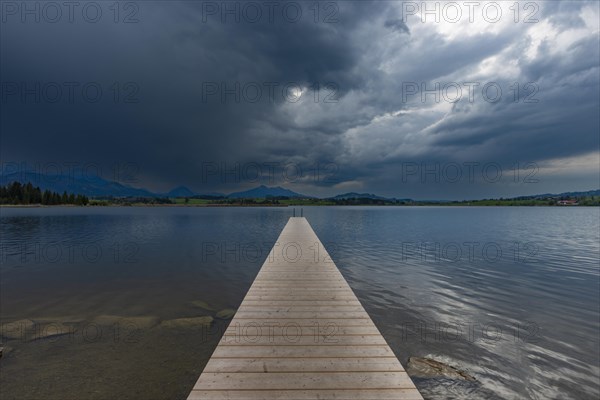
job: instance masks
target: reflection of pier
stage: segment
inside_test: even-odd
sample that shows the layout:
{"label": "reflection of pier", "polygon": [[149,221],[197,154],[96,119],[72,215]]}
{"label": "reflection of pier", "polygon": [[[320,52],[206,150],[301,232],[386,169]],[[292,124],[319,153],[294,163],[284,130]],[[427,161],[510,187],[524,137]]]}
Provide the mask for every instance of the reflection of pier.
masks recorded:
{"label": "reflection of pier", "polygon": [[289,220],[224,335],[187,399],[208,399],[422,399],[415,386],[331,259],[306,219],[300,217]]}

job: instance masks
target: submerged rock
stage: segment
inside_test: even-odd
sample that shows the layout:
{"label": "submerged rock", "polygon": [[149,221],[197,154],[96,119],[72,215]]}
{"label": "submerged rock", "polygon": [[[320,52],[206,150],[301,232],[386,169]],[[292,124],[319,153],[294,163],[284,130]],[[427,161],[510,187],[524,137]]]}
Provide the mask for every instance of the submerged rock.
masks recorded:
{"label": "submerged rock", "polygon": [[407,373],[411,376],[426,378],[436,378],[441,377],[450,379],[454,379],[470,381],[475,381],[476,379],[467,373],[449,365],[439,361],[430,358],[410,357],[407,366]]}
{"label": "submerged rock", "polygon": [[34,332],[35,324],[33,320],[27,319],[21,319],[13,322],[2,324],[0,331],[1,336],[8,339],[22,339]]}
{"label": "submerged rock", "polygon": [[92,323],[103,326],[110,326],[117,325],[122,328],[127,329],[149,329],[155,326],[159,323],[160,319],[155,316],[147,316],[129,317],[114,315],[100,315],[92,320]]}
{"label": "submerged rock", "polygon": [[31,340],[36,340],[49,338],[70,334],[76,333],[74,327],[65,325],[61,323],[52,322],[54,323],[38,324],[33,334],[28,338]]}
{"label": "submerged rock", "polygon": [[13,349],[12,347],[8,346],[6,346],[0,345],[0,358],[9,354]]}
{"label": "submerged rock", "polygon": [[37,317],[31,318],[37,323],[47,324],[50,323],[74,324],[84,323],[86,318],[78,316],[58,316],[56,317]]}
{"label": "submerged rock", "polygon": [[216,313],[216,317],[220,319],[227,320],[231,319],[235,315],[236,311],[235,309],[223,309]]}
{"label": "submerged rock", "polygon": [[215,311],[215,309],[207,303],[203,301],[197,300],[199,301],[192,301],[191,304],[196,307],[209,311]]}
{"label": "submerged rock", "polygon": [[209,316],[202,316],[204,317],[199,317],[181,318],[163,321],[160,325],[161,327],[170,328],[189,328],[206,327],[210,326],[213,321],[213,317]]}
{"label": "submerged rock", "polygon": [[30,341],[49,338],[74,333],[75,329],[60,322],[46,322],[50,320],[45,318],[45,322],[35,322],[29,318],[20,320],[5,324],[2,325],[2,337],[9,339],[18,339],[26,341]]}

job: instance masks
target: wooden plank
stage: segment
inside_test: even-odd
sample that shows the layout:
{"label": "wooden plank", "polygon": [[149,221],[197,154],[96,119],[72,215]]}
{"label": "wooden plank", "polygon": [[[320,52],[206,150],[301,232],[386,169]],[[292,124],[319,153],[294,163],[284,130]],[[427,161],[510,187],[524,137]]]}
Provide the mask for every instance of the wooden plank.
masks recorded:
{"label": "wooden plank", "polygon": [[204,372],[255,372],[263,373],[268,372],[272,373],[293,372],[363,372],[400,372],[405,371],[397,359],[389,357],[371,360],[362,358],[342,358],[338,359],[334,358],[310,359],[264,359],[242,358],[231,361],[226,359],[211,359],[204,369]]}
{"label": "wooden plank", "polygon": [[267,294],[269,293],[261,294],[256,294],[256,295],[248,293],[244,300],[245,301],[261,301],[265,300],[274,301],[280,300],[285,301],[315,301],[338,300],[353,300],[357,301],[357,298],[353,294],[351,295],[343,292],[341,293],[328,293],[314,294],[308,298],[306,295],[287,295]]}
{"label": "wooden plank", "polygon": [[348,346],[297,346],[292,344],[285,346],[230,346],[226,347],[222,346],[217,347],[212,357],[223,358],[247,358],[252,357],[259,358],[263,357],[268,358],[280,358],[284,357],[295,358],[314,358],[333,357],[337,358],[360,357],[366,358],[389,357],[394,355],[390,348],[384,345],[374,346],[367,345],[363,346],[354,345]]}
{"label": "wooden plank", "polygon": [[286,312],[328,312],[345,311],[364,312],[361,305],[341,305],[343,304],[335,305],[305,305],[295,303],[297,304],[286,306],[281,305],[279,306],[274,305],[272,306],[253,305],[243,304],[238,310],[238,312],[254,312],[259,310],[265,312],[275,312],[279,313]]}
{"label": "wooden plank", "polygon": [[379,335],[380,333],[374,325],[362,326],[341,326],[334,324],[308,325],[310,326],[278,324],[277,326],[266,324],[240,324],[236,322],[236,325],[230,324],[224,335],[238,335],[245,336],[249,338],[253,338],[257,336],[290,336],[297,333],[303,336],[320,335],[333,335],[337,336],[352,335]]}
{"label": "wooden plank", "polygon": [[305,346],[309,345],[314,346],[337,346],[360,345],[385,345],[386,343],[381,334],[371,335],[349,335],[339,336],[334,333],[321,335],[317,334],[309,334],[305,335],[299,334],[301,329],[288,329],[284,335],[238,335],[236,334],[224,335],[219,345],[222,346],[244,346],[248,345],[257,346],[275,346],[290,345]]}
{"label": "wooden plank", "polygon": [[319,296],[329,296],[334,295],[343,296],[348,299],[354,299],[356,298],[347,294],[347,289],[299,289],[269,288],[271,289],[263,288],[257,288],[248,290],[248,296],[266,296],[266,295],[287,297],[302,296],[306,299],[322,298]]}
{"label": "wooden plank", "polygon": [[247,307],[280,306],[332,306],[355,305],[361,305],[358,300],[350,299],[341,299],[337,300],[333,299],[329,300],[315,300],[311,299],[289,300],[251,300],[246,298],[244,302],[243,306]]}
{"label": "wooden plank", "polygon": [[309,286],[312,286],[316,284],[334,284],[347,285],[346,281],[340,277],[324,276],[324,277],[312,279],[303,279],[300,277],[279,278],[269,277],[268,278],[262,277],[256,278],[254,284],[265,284],[269,283],[276,284],[305,284]]}
{"label": "wooden plank", "polygon": [[313,284],[307,283],[293,283],[295,282],[279,283],[268,282],[264,283],[260,282],[253,285],[250,290],[254,291],[261,290],[278,290],[276,289],[289,290],[300,291],[309,290],[313,291],[315,290],[337,291],[339,290],[346,291],[350,288],[346,284],[336,283],[326,282],[328,283],[318,283]]}
{"label": "wooden plank", "polygon": [[331,320],[346,319],[369,319],[368,313],[367,315],[365,311],[342,311],[344,310],[336,311],[308,311],[304,312],[288,311],[259,311],[241,311],[235,314],[237,319],[256,319],[254,318],[263,319],[267,318],[276,319],[327,319]]}
{"label": "wooden plank", "polygon": [[247,391],[241,390],[214,391],[198,390],[193,390],[189,395],[188,400],[262,400],[266,399],[273,400],[356,400],[422,400],[420,393],[415,389],[388,389],[366,390],[353,390],[337,389],[335,390],[272,390],[268,391],[258,390]]}
{"label": "wooden plank", "polygon": [[349,400],[382,399],[402,399],[423,400],[402,366],[356,297],[306,220],[302,218],[291,218],[276,242],[242,303],[189,396],[188,399],[243,399],[247,400],[262,399],[345,399]]}
{"label": "wooden plank", "polygon": [[313,272],[301,271],[291,272],[288,270],[273,271],[269,271],[261,270],[258,274],[256,279],[290,279],[311,280],[327,278],[334,278],[343,279],[341,273],[336,270],[332,269],[331,272]]}
{"label": "wooden plank", "polygon": [[[373,322],[369,319],[300,319],[287,319],[259,318],[242,320],[235,318],[231,322],[230,326],[238,324],[249,327],[254,326],[294,327],[300,326],[309,327],[327,327],[333,325],[339,327],[357,327],[374,327]],[[249,334],[253,334],[250,331]]]}
{"label": "wooden plank", "polygon": [[339,273],[338,269],[334,267],[318,265],[309,265],[291,267],[271,266],[263,266],[260,272],[269,273]]}
{"label": "wooden plank", "polygon": [[309,372],[287,373],[219,373],[203,372],[194,389],[213,390],[243,389],[248,390],[266,389],[275,390],[296,390],[309,388],[316,389],[378,389],[383,387],[393,389],[405,389],[414,387],[406,373],[400,372]]}

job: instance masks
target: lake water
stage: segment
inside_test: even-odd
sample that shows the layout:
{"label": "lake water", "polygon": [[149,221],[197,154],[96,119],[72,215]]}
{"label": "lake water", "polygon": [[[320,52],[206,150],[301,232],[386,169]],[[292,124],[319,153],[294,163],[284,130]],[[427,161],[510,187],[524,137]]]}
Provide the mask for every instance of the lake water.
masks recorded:
{"label": "lake water", "polygon": [[[19,337],[3,338],[4,354],[0,361],[0,395],[1,399],[185,399],[213,351],[227,322],[217,320],[209,331],[195,327],[172,328],[158,322],[176,318],[212,315],[220,309],[237,308],[293,210],[289,208],[58,208],[1,208],[0,314],[2,324],[27,319],[37,322],[34,328],[26,326]],[[600,324],[600,208],[393,207],[304,207],[304,214],[403,365],[410,356],[431,357],[468,372],[478,380],[471,382],[440,378],[414,378],[425,399],[596,399],[600,394],[599,336]],[[39,338],[50,332],[68,329],[69,334]],[[193,304],[199,301],[210,304],[211,311]],[[116,316],[145,318],[119,320]]]}

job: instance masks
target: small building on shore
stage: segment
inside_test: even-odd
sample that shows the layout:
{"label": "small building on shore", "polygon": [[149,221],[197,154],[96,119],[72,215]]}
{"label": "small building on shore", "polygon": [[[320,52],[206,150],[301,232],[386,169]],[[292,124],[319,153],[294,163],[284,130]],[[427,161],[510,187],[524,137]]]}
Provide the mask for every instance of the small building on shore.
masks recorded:
{"label": "small building on shore", "polygon": [[574,206],[578,205],[578,201],[574,199],[567,199],[565,200],[559,200],[557,203],[557,205],[570,206]]}

